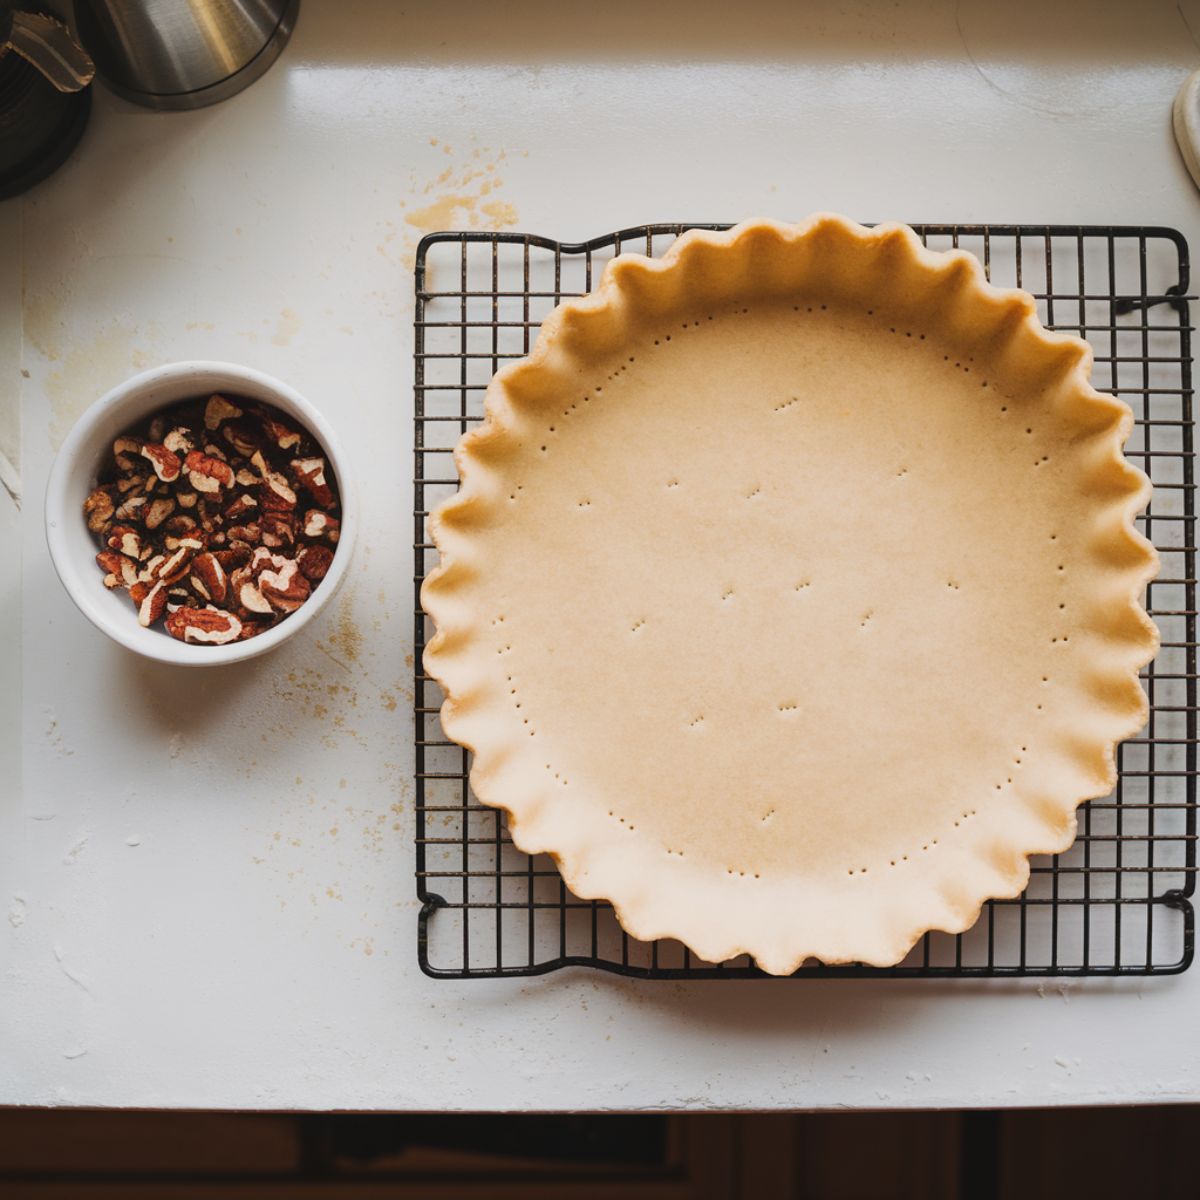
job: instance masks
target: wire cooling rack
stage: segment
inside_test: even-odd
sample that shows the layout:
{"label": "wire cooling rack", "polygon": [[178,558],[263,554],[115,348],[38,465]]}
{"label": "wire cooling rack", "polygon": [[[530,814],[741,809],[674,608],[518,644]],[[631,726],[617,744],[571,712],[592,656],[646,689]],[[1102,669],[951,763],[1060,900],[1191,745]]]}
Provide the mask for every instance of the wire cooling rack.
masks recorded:
{"label": "wire cooling rack", "polygon": [[[1119,748],[1119,782],[1113,794],[1081,809],[1078,840],[1066,854],[1033,860],[1030,886],[1018,900],[990,902],[975,926],[962,935],[926,934],[903,963],[893,968],[803,966],[793,978],[841,976],[950,977],[1141,975],[1180,973],[1193,958],[1196,815],[1196,533],[1187,242],[1168,228],[987,225],[913,225],[931,249],[964,248],[977,254],[994,283],[1030,290],[1046,326],[1083,335],[1095,349],[1094,385],[1124,398],[1137,418],[1126,452],[1154,481],[1153,501],[1139,524],[1159,549],[1163,569],[1148,590],[1148,606],[1162,633],[1162,651],[1142,676],[1152,706],[1148,728]],[[437,717],[442,693],[421,669],[421,654],[432,629],[417,605],[415,615],[416,848],[420,966],[431,976],[460,978],[534,975],[577,964],[645,978],[735,978],[761,975],[748,959],[706,964],[675,942],[638,943],[620,931],[610,906],[572,896],[549,858],[524,856],[511,845],[501,814],[477,804],[468,785],[468,753],[446,739]],[[485,386],[501,363],[527,353],[545,316],[560,300],[589,291],[607,260],[623,250],[659,256],[690,224],[640,226],[573,245],[518,233],[435,233],[421,240],[416,260],[414,548],[417,586],[437,560],[426,530],[426,514],[457,487],[451,452],[460,435],[481,419]]]}

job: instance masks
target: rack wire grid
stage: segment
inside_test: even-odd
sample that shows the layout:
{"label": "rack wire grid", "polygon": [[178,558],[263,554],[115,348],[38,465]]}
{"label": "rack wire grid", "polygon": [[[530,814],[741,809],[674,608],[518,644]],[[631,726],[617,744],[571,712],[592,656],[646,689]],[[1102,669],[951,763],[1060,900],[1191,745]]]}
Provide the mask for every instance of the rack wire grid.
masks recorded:
{"label": "rack wire grid", "polygon": [[[1162,634],[1161,652],[1142,675],[1151,706],[1148,728],[1118,749],[1119,783],[1111,795],[1081,808],[1078,839],[1066,854],[1033,859],[1030,885],[1019,899],[989,902],[975,926],[963,935],[927,934],[895,968],[806,965],[793,976],[984,977],[1156,975],[1182,972],[1193,958],[1196,815],[1196,533],[1187,242],[1176,230],[1158,227],[915,224],[916,233],[933,249],[964,248],[976,254],[994,283],[1031,291],[1046,326],[1086,337],[1095,351],[1094,385],[1126,400],[1137,419],[1125,453],[1152,477],[1154,497],[1139,525],[1161,552],[1161,573],[1148,589],[1147,605]],[[724,963],[704,963],[676,942],[640,943],[623,934],[609,905],[572,896],[548,856],[526,857],[511,844],[501,812],[480,805],[469,790],[467,752],[446,739],[439,722],[440,690],[421,668],[421,655],[432,626],[415,604],[416,853],[419,963],[432,977],[469,978],[536,975],[567,966],[585,966],[642,978],[742,978],[762,975],[747,957]],[[481,419],[484,388],[500,364],[528,353],[542,320],[561,299],[589,292],[606,262],[622,250],[658,256],[691,224],[660,224],[633,228],[571,245],[518,233],[434,233],[421,240],[416,259],[414,547],[417,587],[437,558],[426,529],[426,514],[458,487],[451,454],[458,438]]]}

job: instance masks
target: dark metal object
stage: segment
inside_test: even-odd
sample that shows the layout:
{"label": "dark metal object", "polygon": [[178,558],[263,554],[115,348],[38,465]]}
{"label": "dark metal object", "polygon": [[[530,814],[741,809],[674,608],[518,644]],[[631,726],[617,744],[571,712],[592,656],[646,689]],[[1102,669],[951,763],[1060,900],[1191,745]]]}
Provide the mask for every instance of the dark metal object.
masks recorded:
{"label": "dark metal object", "polygon": [[86,85],[92,74],[92,64],[61,22],[41,13],[14,10],[10,4],[0,2],[0,199],[20,194],[49,175],[71,154],[85,130],[91,110],[91,91]]}
{"label": "dark metal object", "polygon": [[[1148,589],[1147,605],[1163,633],[1162,650],[1142,676],[1152,705],[1148,728],[1118,750],[1119,782],[1114,794],[1081,808],[1079,838],[1067,854],[1033,859],[1030,887],[1016,900],[990,902],[973,929],[961,935],[928,934],[901,965],[886,970],[859,966],[801,968],[794,977],[985,977],[1159,975],[1186,970],[1193,958],[1197,804],[1196,528],[1187,242],[1176,230],[1158,227],[913,225],[934,250],[960,246],[976,253],[995,283],[1033,292],[1046,325],[1087,337],[1095,352],[1094,385],[1126,399],[1138,418],[1125,454],[1149,474],[1155,486],[1152,504],[1138,524],[1160,550],[1163,570]],[[644,978],[760,978],[746,958],[723,964],[702,963],[676,942],[638,943],[620,931],[609,905],[572,897],[548,856],[526,857],[511,845],[500,812],[478,805],[468,788],[468,753],[446,739],[439,724],[440,690],[422,671],[421,655],[431,628],[417,603],[414,614],[418,944],[419,965],[430,976],[461,978],[535,975],[576,964]],[[437,560],[425,528],[426,513],[458,487],[450,453],[460,434],[481,420],[483,392],[499,364],[526,354],[544,317],[561,299],[591,290],[604,263],[618,251],[660,254],[689,224],[638,227],[573,245],[522,234],[436,233],[421,239],[416,261],[414,546],[416,585]]]}
{"label": "dark metal object", "polygon": [[75,0],[75,21],[82,40],[95,59],[101,79],[118,95],[152,109],[198,109],[228,98],[258,79],[273,63],[287,43],[294,26],[299,0]]}
{"label": "dark metal object", "polygon": [[26,59],[60,92],[76,92],[87,86],[93,79],[95,68],[85,51],[79,46],[65,24],[48,14],[15,9],[7,0],[0,0],[0,59],[10,50]]}

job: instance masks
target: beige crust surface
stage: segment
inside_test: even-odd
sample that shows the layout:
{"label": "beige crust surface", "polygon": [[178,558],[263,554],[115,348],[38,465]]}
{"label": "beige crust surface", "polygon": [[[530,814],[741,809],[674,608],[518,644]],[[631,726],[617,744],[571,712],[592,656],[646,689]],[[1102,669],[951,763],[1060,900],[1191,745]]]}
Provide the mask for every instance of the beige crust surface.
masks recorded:
{"label": "beige crust surface", "polygon": [[1016,896],[1028,883],[1028,855],[1066,850],[1076,835],[1076,806],[1114,786],[1114,745],[1143,726],[1147,707],[1136,673],[1156,652],[1157,632],[1138,603],[1157,556],[1131,523],[1149,497],[1149,482],[1121,456],[1133,417],[1125,404],[1091,389],[1087,343],[1042,329],[1028,294],[991,288],[972,255],[928,252],[906,226],[865,227],[821,214],[793,227],[755,220],[726,233],[687,233],[660,261],[627,254],[609,264],[598,291],[555,310],[529,358],[500,370],[487,392],[487,420],[456,448],[462,488],[430,521],[442,558],[422,592],[437,629],[424,661],[448,694],[441,716],[447,736],[475,751],[471,781],[482,803],[504,807],[521,850],[552,853],[577,896],[612,900],[623,927],[639,939],[674,937],[714,962],[748,951],[767,972],[790,973],[806,959],[895,964],[925,930],[966,930],[987,898]]}

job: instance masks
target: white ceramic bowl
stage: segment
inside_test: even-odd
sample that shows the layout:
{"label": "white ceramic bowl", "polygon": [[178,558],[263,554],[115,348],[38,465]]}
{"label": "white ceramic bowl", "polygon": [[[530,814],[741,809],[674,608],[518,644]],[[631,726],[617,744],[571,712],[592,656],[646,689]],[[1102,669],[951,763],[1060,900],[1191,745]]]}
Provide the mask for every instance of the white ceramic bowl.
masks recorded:
{"label": "white ceramic bowl", "polygon": [[[222,665],[263,654],[299,632],[328,604],[346,574],[356,535],[358,520],[357,500],[338,437],[320,413],[293,388],[261,372],[228,363],[196,361],[170,364],[141,373],[108,392],[84,413],[63,443],[49,477],[45,508],[47,542],[56,572],[73,601],[93,624],[120,644],[137,653],[162,662],[193,666]],[[297,610],[268,631],[246,640],[219,646],[184,644],[159,627],[144,628],[138,623],[136,610],[124,589],[107,590],[95,558],[99,548],[84,519],[83,503],[97,481],[98,469],[116,437],[164,405],[217,391],[271,403],[297,420],[320,442],[338,485],[342,508],[340,537],[330,569],[308,600]]]}

